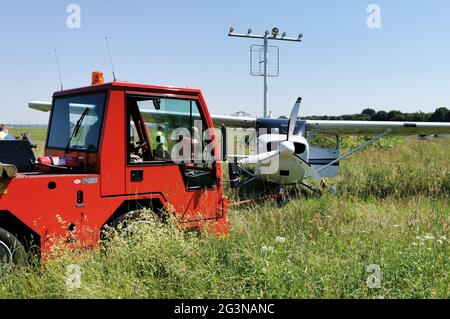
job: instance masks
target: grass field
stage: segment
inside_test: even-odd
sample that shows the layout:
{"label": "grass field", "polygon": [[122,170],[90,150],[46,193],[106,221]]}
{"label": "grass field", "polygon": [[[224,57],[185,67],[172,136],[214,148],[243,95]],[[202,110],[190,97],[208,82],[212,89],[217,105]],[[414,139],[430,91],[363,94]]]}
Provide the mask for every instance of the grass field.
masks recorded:
{"label": "grass field", "polygon": [[[339,195],[307,196],[293,200],[283,208],[267,202],[255,206],[230,211],[230,234],[225,240],[206,235],[200,238],[179,231],[170,223],[163,225],[152,220],[134,229],[132,235],[126,238],[116,233],[111,234],[107,251],[67,252],[47,262],[45,266],[38,265],[5,275],[0,280],[0,298],[40,298],[44,297],[79,298],[333,298],[450,298],[450,139],[425,141],[414,138],[390,138],[378,143],[342,163],[340,177],[328,180],[328,184],[337,186]],[[80,289],[69,289],[67,285],[67,265],[78,264],[82,273]],[[367,271],[368,267],[381,276],[378,288],[369,287],[375,273]],[[357,143],[357,139],[347,139],[344,144],[345,148]]]}

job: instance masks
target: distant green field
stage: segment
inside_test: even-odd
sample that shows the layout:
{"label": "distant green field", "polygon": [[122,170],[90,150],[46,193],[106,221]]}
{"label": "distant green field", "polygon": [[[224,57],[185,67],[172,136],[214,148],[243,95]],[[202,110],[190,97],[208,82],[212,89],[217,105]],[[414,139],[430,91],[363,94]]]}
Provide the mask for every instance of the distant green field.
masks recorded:
{"label": "distant green field", "polygon": [[[225,240],[206,235],[200,238],[178,231],[171,224],[165,225],[154,222],[143,223],[127,238],[116,234],[111,236],[107,253],[97,250],[78,253],[70,252],[48,261],[45,267],[35,266],[7,275],[0,279],[0,298],[207,298],[450,298],[450,139],[424,141],[413,138],[389,138],[350,158],[342,163],[340,177],[326,180],[328,184],[337,186],[339,195],[305,196],[293,200],[282,209],[269,202],[259,202],[255,206],[229,210],[230,234]],[[76,264],[82,268],[80,289],[68,289],[66,282],[67,265]],[[342,141],[347,148],[359,142],[355,137]],[[379,282],[374,281],[374,269],[379,270]]]}

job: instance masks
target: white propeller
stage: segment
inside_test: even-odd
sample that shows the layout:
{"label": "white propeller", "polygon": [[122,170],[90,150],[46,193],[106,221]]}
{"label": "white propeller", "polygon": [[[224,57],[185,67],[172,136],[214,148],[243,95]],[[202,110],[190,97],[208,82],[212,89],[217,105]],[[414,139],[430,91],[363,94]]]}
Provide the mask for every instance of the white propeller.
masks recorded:
{"label": "white propeller", "polygon": [[287,141],[289,141],[292,139],[294,131],[296,125],[299,112],[300,106],[302,99],[303,98],[299,97],[296,102],[293,108],[289,119],[288,126]]}

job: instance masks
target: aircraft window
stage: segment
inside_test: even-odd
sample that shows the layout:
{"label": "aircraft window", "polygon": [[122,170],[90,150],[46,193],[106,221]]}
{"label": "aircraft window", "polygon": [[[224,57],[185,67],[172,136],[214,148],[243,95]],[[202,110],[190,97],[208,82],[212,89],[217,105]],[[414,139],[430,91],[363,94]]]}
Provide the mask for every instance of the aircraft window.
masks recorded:
{"label": "aircraft window", "polygon": [[[276,127],[275,128],[271,128],[270,131],[271,134],[278,134],[282,134],[282,133],[280,133],[280,129]],[[283,132],[283,134],[285,134],[287,133],[285,132]]]}
{"label": "aircraft window", "polygon": [[273,151],[278,150],[279,144],[279,142],[277,141],[275,142],[270,142],[266,144],[266,151],[269,152]]}

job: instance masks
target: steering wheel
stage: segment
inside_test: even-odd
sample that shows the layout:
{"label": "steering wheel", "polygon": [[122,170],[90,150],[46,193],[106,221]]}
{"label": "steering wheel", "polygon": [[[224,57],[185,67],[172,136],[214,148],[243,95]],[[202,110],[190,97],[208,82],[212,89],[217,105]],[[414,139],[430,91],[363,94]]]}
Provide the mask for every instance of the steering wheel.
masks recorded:
{"label": "steering wheel", "polygon": [[145,146],[147,145],[147,141],[139,141],[138,144],[137,142],[133,148],[133,152],[137,152]]}

